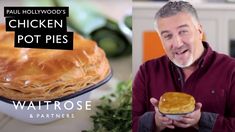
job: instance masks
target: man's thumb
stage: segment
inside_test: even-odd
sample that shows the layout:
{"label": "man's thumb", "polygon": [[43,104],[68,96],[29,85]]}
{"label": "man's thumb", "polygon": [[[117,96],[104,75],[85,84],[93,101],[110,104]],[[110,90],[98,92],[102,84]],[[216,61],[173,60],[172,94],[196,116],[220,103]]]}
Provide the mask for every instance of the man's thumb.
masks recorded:
{"label": "man's thumb", "polygon": [[151,102],[153,106],[157,106],[158,104],[158,100],[152,97],[151,99],[150,97],[150,102]]}

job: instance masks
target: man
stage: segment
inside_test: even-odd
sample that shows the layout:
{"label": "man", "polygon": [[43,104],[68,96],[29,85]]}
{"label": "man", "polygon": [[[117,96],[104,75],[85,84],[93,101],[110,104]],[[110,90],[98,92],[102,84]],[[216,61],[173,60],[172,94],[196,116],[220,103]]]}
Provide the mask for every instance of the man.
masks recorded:
{"label": "man", "polygon": [[[140,131],[146,132],[151,131],[163,131],[192,132],[196,131],[209,132],[235,132],[235,60],[225,55],[213,51],[207,42],[202,41],[203,33],[196,11],[192,5],[187,2],[179,1],[177,2],[169,2],[156,13],[155,20],[156,29],[161,39],[166,55],[157,59],[151,60],[141,65],[133,84],[133,90],[132,119],[133,123],[132,126],[133,132]],[[188,114],[178,121],[170,119],[159,113],[157,106],[160,96],[167,91],[177,91],[187,93],[193,96],[197,102],[195,111]]]}

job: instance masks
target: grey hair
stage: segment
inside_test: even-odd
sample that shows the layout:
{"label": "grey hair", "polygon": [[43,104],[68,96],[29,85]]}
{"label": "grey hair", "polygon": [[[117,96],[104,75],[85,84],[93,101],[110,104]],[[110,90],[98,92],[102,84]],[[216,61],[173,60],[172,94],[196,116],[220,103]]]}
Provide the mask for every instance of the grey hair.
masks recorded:
{"label": "grey hair", "polygon": [[[155,15],[154,19],[155,21],[160,18],[164,18],[176,15],[177,14],[182,12],[189,13],[199,24],[199,20],[196,9],[188,2],[184,1],[170,1],[161,8],[160,9]],[[154,22],[156,30],[157,28],[157,23],[155,22]]]}

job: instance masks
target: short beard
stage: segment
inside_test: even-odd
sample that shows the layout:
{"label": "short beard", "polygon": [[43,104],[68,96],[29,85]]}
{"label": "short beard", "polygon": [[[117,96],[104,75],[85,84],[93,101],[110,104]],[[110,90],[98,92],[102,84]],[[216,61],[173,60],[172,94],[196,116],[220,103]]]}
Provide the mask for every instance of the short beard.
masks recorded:
{"label": "short beard", "polygon": [[181,68],[185,68],[191,66],[194,62],[192,54],[186,64],[182,64],[178,63],[175,59],[172,59],[172,62],[177,66]]}

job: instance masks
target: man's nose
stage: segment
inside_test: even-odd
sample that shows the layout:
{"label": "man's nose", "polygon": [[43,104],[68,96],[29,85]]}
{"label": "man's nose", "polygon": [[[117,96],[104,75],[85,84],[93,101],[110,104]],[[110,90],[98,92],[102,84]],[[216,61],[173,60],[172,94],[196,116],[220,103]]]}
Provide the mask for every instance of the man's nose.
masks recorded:
{"label": "man's nose", "polygon": [[183,44],[181,37],[177,35],[175,35],[173,43],[173,47],[176,48],[180,48]]}

